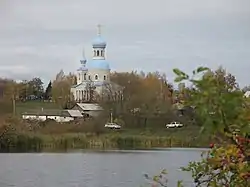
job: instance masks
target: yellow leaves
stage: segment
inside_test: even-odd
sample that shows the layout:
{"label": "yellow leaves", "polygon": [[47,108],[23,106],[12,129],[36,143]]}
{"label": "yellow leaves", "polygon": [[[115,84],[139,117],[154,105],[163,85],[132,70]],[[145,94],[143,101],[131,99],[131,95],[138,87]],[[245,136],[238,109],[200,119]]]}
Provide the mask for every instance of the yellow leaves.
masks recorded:
{"label": "yellow leaves", "polygon": [[71,97],[71,93],[70,91],[72,84],[73,86],[74,80],[74,76],[72,75],[68,75],[70,76],[64,76],[62,77],[64,78],[55,80],[52,84],[52,97],[55,102],[61,104],[59,105],[63,106],[69,101]]}
{"label": "yellow leaves", "polygon": [[[168,101],[172,101],[171,95],[168,86],[165,82],[165,76],[158,73],[157,72],[153,73],[149,73],[147,74],[143,73],[139,74],[135,72],[127,73],[118,73],[116,72],[111,74],[111,81],[112,81],[124,87],[124,97],[127,101],[126,106],[129,108],[136,108],[138,107],[145,108],[146,111],[151,111],[155,110],[156,106],[165,106],[165,103],[171,103]],[[167,101],[163,103],[162,101]]]}
{"label": "yellow leaves", "polygon": [[153,179],[153,181],[158,182],[160,178],[159,176],[154,176]]}
{"label": "yellow leaves", "polygon": [[246,164],[242,162],[238,164],[238,171],[240,171],[244,170],[244,169],[246,165]]}

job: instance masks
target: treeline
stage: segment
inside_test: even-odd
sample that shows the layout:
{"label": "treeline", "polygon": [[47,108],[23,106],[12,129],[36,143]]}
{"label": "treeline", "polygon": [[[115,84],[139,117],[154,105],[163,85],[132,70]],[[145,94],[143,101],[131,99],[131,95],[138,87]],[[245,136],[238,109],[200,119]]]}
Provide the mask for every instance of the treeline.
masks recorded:
{"label": "treeline", "polygon": [[[122,97],[113,97],[108,100],[98,100],[99,103],[105,110],[99,117],[92,120],[81,121],[74,121],[73,124],[60,124],[60,128],[58,128],[58,123],[45,121],[41,123],[29,122],[20,120],[14,121],[3,120],[0,125],[5,124],[0,129],[6,141],[10,138],[4,132],[11,132],[11,136],[15,138],[21,133],[36,133],[42,136],[45,134],[58,134],[59,136],[70,132],[74,132],[86,134],[90,133],[98,136],[107,132],[103,125],[107,122],[111,120],[111,112],[114,121],[123,127],[120,132],[128,130],[128,134],[135,131],[138,134],[143,131],[150,131],[151,135],[154,131],[157,136],[162,132],[167,136],[177,136],[178,131],[182,133],[179,140],[188,143],[195,141],[200,142],[204,140],[207,143],[212,133],[203,134],[201,139],[196,139],[201,126],[205,126],[209,131],[209,128],[224,128],[221,118],[225,119],[225,122],[235,124],[234,119],[250,114],[249,110],[245,102],[248,99],[243,98],[243,92],[239,87],[234,76],[221,67],[215,71],[209,70],[193,79],[193,75],[189,76],[175,69],[177,76],[176,81],[187,80],[192,84],[188,86],[180,82],[178,89],[174,89],[172,84],[167,80],[165,75],[157,72],[150,73],[136,72],[114,72],[111,76],[111,81],[123,87],[123,93]],[[43,92],[43,94],[48,96],[53,101],[64,107],[71,102],[72,96],[70,92],[71,86],[76,83],[74,74],[65,75],[61,70],[57,75],[55,80],[51,82]],[[14,97],[16,99],[20,97],[18,89],[21,83],[9,82],[13,86],[4,87],[3,93],[3,97],[10,98]],[[170,130],[166,130],[165,124],[172,121],[178,121],[184,123],[184,128]],[[5,113],[12,103],[8,103],[9,105],[0,105],[0,107]],[[12,124],[16,130],[10,131],[7,129],[14,129],[8,125]],[[198,69],[194,71],[194,75],[198,72],[203,69]],[[5,99],[1,101],[13,101],[10,99]],[[184,140],[193,137],[195,140]],[[216,134],[218,139],[221,134]],[[240,112],[244,107],[244,113]],[[6,80],[4,86],[8,85]],[[130,139],[125,138],[126,142]],[[134,136],[130,134],[129,138]],[[119,139],[118,143],[122,140]]]}
{"label": "treeline", "polygon": [[[146,73],[142,72],[115,72],[111,74],[111,81],[123,87],[123,93],[122,97],[112,97],[111,99],[103,101],[104,100],[92,101],[93,102],[98,102],[105,108],[107,121],[111,111],[113,114],[114,118],[121,119],[130,125],[137,124],[136,126],[145,126],[152,121],[162,119],[160,123],[173,120],[194,121],[194,112],[192,106],[187,105],[190,95],[195,93],[198,90],[192,86],[187,87],[182,83],[179,84],[177,89],[173,89],[173,84],[168,81],[165,74],[161,74],[157,72]],[[76,76],[71,73],[66,76],[62,70],[55,76],[55,80],[49,82],[44,90],[44,84],[40,78],[35,78],[18,83],[14,81],[4,79],[0,80],[0,96],[5,103],[10,106],[13,99],[17,101],[23,102],[34,99],[45,100],[58,103],[63,108],[69,108],[74,103],[72,94],[69,92],[72,85],[76,84]],[[235,76],[226,72],[226,70],[220,67],[215,71],[210,71],[203,76],[214,76],[218,82],[218,84],[227,85],[228,90],[233,89],[239,89]],[[0,106],[1,110],[6,110],[11,107],[2,107]],[[133,118],[129,118],[128,116],[133,116]]]}

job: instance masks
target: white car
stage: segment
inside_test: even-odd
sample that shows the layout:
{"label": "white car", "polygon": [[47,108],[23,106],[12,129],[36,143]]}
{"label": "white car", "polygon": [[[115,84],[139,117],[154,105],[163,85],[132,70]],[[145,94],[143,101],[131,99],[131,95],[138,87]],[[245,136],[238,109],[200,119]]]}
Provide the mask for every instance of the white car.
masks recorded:
{"label": "white car", "polygon": [[120,129],[121,127],[121,126],[115,123],[107,123],[107,125],[106,123],[104,127],[107,128],[116,129]]}
{"label": "white car", "polygon": [[183,126],[183,124],[176,122],[172,122],[168,124],[165,126],[168,128],[184,127]]}

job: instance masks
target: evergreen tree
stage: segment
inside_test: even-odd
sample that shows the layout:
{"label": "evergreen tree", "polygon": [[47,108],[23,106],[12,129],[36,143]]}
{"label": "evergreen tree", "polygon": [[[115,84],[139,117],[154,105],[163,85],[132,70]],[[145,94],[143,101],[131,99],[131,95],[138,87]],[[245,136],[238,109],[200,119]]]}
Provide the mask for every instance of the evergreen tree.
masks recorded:
{"label": "evergreen tree", "polygon": [[51,81],[50,81],[46,89],[45,94],[45,99],[47,100],[51,98],[52,96],[52,85]]}

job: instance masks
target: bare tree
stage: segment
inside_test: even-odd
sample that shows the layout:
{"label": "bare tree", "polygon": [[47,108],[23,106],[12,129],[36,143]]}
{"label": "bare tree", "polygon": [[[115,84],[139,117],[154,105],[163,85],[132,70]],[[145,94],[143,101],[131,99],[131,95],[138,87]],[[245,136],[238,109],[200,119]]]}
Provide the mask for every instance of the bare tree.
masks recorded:
{"label": "bare tree", "polygon": [[97,99],[96,87],[93,81],[91,79],[86,85],[85,89],[86,93],[86,97],[83,98],[83,101],[86,101],[91,103],[96,101]]}

